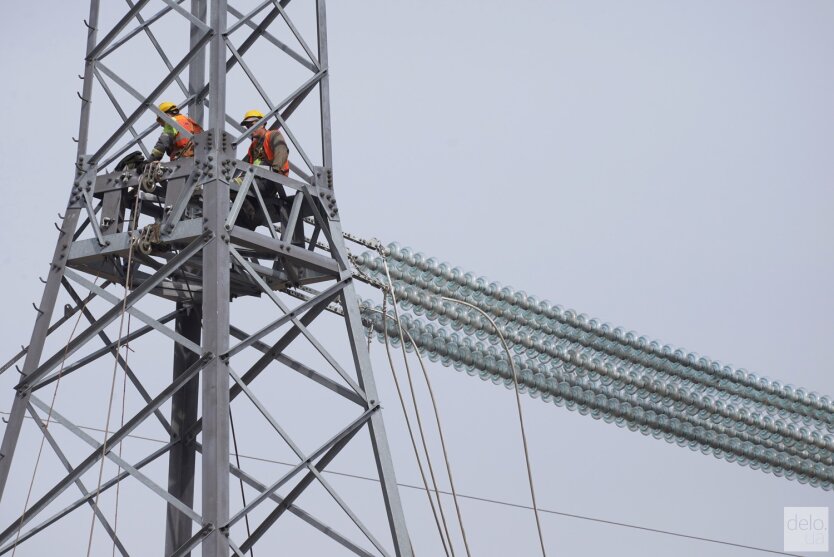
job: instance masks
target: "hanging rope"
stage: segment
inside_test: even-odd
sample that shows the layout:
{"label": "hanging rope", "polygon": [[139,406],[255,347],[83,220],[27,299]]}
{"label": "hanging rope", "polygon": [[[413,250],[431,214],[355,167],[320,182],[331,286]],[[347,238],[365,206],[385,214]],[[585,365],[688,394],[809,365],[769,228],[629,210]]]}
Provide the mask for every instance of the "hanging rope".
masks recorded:
{"label": "hanging rope", "polygon": [[[234,453],[237,469],[242,470],[238,448],[236,433],[231,406],[230,406],[229,410],[230,426],[232,437]],[[243,508],[247,506],[242,476],[242,474],[239,478],[239,484]],[[251,534],[249,518],[249,512],[244,517],[247,534],[247,539],[251,538]],[[250,547],[249,553],[251,557],[254,557],[253,547]]]}
{"label": "hanging rope", "polygon": [[[44,429],[48,429],[56,400],[68,353],[69,345],[74,337],[81,319],[84,313],[84,309],[92,298],[88,298],[83,304],[67,341],[61,362],[55,386],[49,408],[44,425]],[[15,556],[23,524],[24,515],[28,509],[35,479],[39,466],[46,438],[45,434],[41,439],[35,463],[29,484],[21,518],[18,525],[12,551],[12,557]],[[95,278],[94,284],[98,283],[98,278]]]}
{"label": "hanging rope", "polygon": [[[415,350],[419,362],[429,391],[435,417],[437,423],[440,440],[445,463],[450,483],[451,491],[462,536],[467,556],[471,555],[459,505],[458,498],[454,482],[450,463],[441,424],[438,407],[424,361],[420,352],[419,347],[406,329],[401,330],[408,338]],[[383,314],[378,310],[369,307],[369,311],[377,312]],[[444,493],[441,490],[437,489],[436,494]]]}
{"label": "hanging rope", "polygon": [[[454,549],[443,509],[442,502],[438,493],[438,487],[432,463],[427,444],[421,416],[416,398],[412,375],[408,361],[405,343],[401,342],[402,355],[408,381],[408,385],[415,414],[422,446],[425,453],[430,475],[434,489],[440,513],[440,517],[448,540],[452,557],[454,557]],[[390,275],[387,275],[394,314],[399,333],[400,338],[403,339],[402,326],[399,317],[396,297]],[[383,256],[383,261],[387,267]]]}
{"label": "hanging rope", "polygon": [[[384,328],[385,344],[387,357],[403,412],[407,428],[417,463],[420,474],[429,502],[443,547],[445,554],[449,557],[449,552],[439,518],[434,504],[420,457],[409,416],[407,411],[405,402],[395,368],[389,345],[386,325]],[[386,311],[387,303],[387,296],[383,296],[383,320],[387,319]]]}
{"label": "hanging rope", "polygon": [[471,557],[471,555],[459,505],[458,498],[453,478],[451,466],[450,464],[437,404],[427,370],[419,348],[407,330],[403,330],[414,348],[430,395],[436,421],[443,454],[451,489],[451,492],[466,553],[468,557]]}
{"label": "hanging rope", "polygon": [[[127,263],[125,274],[124,293],[121,304],[119,329],[113,368],[103,443],[93,509],[90,526],[86,556],[90,557],[95,527],[95,512],[98,508],[105,462],[108,449],[107,443],[110,431],[110,424],[117,374],[126,310],[126,303],[131,282],[134,248],[137,242],[133,238],[129,245]],[[131,219],[132,229],[135,230],[138,225],[141,194],[137,191]]]}
{"label": "hanging rope", "polygon": [[517,408],[526,465],[531,497],[542,554],[545,557],[546,553],[541,524],[536,498],[529,452],[524,423],[517,371],[511,353],[504,337],[497,325],[489,315],[478,308],[474,305],[464,301],[452,298],[442,297],[445,300],[465,305],[477,310],[487,319],[490,321],[501,341],[507,356],[508,361],[511,367],[512,371]]}
{"label": "hanging rope", "polygon": [[[395,313],[394,317],[399,331],[406,334],[415,348],[420,366],[428,388],[437,425],[444,459],[449,479],[458,522],[461,532],[467,556],[471,554],[454,483],[437,404],[433,389],[420,351],[410,334],[402,328],[397,309],[395,296],[392,289],[392,297],[394,301]],[[437,486],[426,443],[418,408],[410,370],[405,352],[403,352],[404,360],[408,376],[412,400],[418,420],[418,426],[434,484],[434,491],[440,507],[445,532],[451,547],[451,539],[439,495],[440,491]],[[389,287],[355,270],[354,276],[381,291],[384,298],[384,310],[387,305],[386,293]],[[377,240],[365,240],[345,233],[344,238],[381,252],[384,261],[384,255],[381,243]],[[368,349],[370,352],[373,331],[368,330]],[[395,373],[393,376],[399,392],[399,384]],[[372,310],[383,314],[383,319],[387,319],[387,312],[380,312],[376,310]],[[410,429],[408,416],[403,405],[403,410]],[[387,330],[386,326],[386,350],[388,353]],[[355,257],[348,253],[349,258],[352,263]],[[393,369],[393,363],[389,353],[389,363]],[[388,275],[389,285],[393,286]],[[324,250],[329,248],[320,245]],[[415,456],[417,451],[415,446]]]}
{"label": "hanging rope", "polygon": [[[129,360],[129,354],[131,350],[129,342],[125,344],[125,359],[122,389],[122,398],[120,424],[120,428],[124,426],[125,411],[126,405],[127,371]],[[117,534],[119,513],[120,491],[121,481],[116,484],[115,500],[114,521],[113,529],[114,535],[111,557],[115,557],[116,547],[115,535]],[[131,328],[131,316],[129,313],[127,327],[127,336],[129,339]],[[118,443],[118,455],[121,460],[123,447],[123,440]],[[118,350],[115,357],[118,359]]]}

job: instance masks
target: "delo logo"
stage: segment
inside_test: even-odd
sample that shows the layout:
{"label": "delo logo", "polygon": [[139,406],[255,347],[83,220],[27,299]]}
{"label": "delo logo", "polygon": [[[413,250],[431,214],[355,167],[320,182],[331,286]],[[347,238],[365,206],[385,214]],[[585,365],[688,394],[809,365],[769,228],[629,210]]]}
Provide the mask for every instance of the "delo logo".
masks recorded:
{"label": "delo logo", "polygon": [[829,548],[829,532],[828,507],[784,507],[784,551],[819,552],[827,552]]}

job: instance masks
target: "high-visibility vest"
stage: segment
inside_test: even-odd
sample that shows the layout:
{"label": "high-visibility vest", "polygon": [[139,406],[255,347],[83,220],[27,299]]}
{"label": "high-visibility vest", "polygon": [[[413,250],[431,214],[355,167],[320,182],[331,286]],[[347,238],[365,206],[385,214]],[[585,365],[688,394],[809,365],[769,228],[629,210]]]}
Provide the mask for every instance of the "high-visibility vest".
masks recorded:
{"label": "high-visibility vest", "polygon": [[[271,166],[274,160],[274,151],[271,144],[271,134],[276,132],[269,130],[264,134],[262,142],[264,154],[267,160],[261,162]],[[247,160],[250,164],[254,164],[257,159],[256,155],[256,146],[257,142],[253,140],[248,151]],[[279,172],[284,176],[288,176],[290,168],[288,160],[286,160]]]}
{"label": "high-visibility vest", "polygon": [[[194,148],[192,139],[177,131],[172,153],[170,153],[171,161],[181,157],[194,157]],[[203,130],[198,124],[188,117],[179,113],[173,117],[182,128],[189,132],[192,136],[203,132]]]}

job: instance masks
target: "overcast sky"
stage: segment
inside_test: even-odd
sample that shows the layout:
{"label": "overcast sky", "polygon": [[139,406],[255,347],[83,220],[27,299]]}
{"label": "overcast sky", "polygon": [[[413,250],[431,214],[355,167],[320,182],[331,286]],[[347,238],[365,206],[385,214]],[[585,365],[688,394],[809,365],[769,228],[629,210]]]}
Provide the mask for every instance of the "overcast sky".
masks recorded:
{"label": "overcast sky", "polygon": [[[831,352],[834,329],[834,219],[834,142],[834,2],[818,0],[630,1],[422,1],[331,1],[328,7],[336,190],[346,231],[399,242],[482,275],[607,321],[780,381],[834,395]],[[783,506],[832,506],[832,494],[659,441],[528,398],[524,402],[540,507],[781,551]],[[5,201],[0,207],[5,308],[0,321],[0,354],[11,355],[28,342],[34,311],[56,236],[52,223],[64,207],[71,183],[82,64],[87,1],[69,0],[43,7],[7,2],[0,25],[0,123],[0,174]],[[430,370],[439,399],[459,492],[523,505],[529,501],[511,392],[432,363]],[[547,514],[543,521],[549,555],[656,555],[750,557],[764,553]],[[461,503],[474,556],[536,555],[537,541],[531,512],[469,500]],[[399,478],[403,483],[419,484],[381,344],[371,347]],[[424,495],[406,488],[402,494],[415,547],[422,556],[441,554]],[[303,555],[309,529],[289,537],[287,555]],[[13,374],[3,375],[0,411],[11,407]],[[334,477],[333,484],[349,492],[367,488],[356,480]],[[24,496],[30,473],[17,469],[15,493]],[[372,475],[372,468],[348,459],[340,469]],[[0,521],[5,526],[20,510],[3,504]],[[137,554],[159,553],[159,544],[147,542]],[[77,532],[79,553],[86,547],[86,529]],[[328,541],[319,554],[342,555]],[[235,111],[250,101],[234,96]]]}

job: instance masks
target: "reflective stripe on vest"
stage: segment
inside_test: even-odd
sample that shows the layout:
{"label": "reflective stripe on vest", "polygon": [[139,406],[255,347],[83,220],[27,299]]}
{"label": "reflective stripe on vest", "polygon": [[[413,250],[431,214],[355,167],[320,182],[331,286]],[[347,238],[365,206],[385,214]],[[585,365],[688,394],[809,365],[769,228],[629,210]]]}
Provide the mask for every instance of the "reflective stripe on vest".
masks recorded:
{"label": "reflective stripe on vest", "polygon": [[[271,136],[273,132],[272,130],[268,130],[264,135],[262,143],[264,154],[266,161],[261,161],[271,166],[274,160],[274,151],[271,144]],[[255,155],[256,141],[253,140],[248,152],[248,158],[247,162],[251,164],[257,164]],[[287,159],[282,166],[280,173],[285,176],[289,176],[290,165]]]}
{"label": "reflective stripe on vest", "polygon": [[[177,158],[182,155],[189,156],[193,156],[193,148],[191,154],[185,154],[192,146],[192,139],[178,132],[176,133],[174,145],[174,152],[170,154],[172,159]],[[181,127],[187,131],[193,136],[203,132],[202,128],[195,122],[183,114],[179,114],[173,117]]]}

